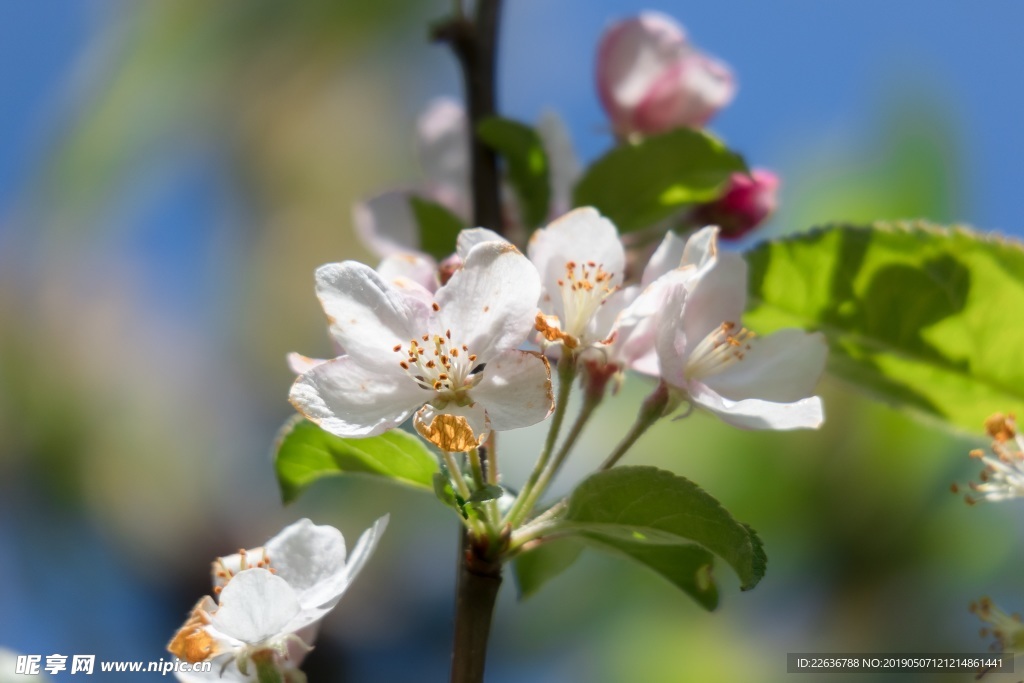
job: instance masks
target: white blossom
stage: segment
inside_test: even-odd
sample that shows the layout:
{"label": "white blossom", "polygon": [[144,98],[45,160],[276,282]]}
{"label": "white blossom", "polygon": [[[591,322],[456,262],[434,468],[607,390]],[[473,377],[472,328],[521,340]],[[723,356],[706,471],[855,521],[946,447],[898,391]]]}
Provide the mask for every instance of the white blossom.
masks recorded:
{"label": "white blossom", "polygon": [[296,669],[316,634],[319,622],[332,610],[373,553],[387,525],[386,515],[360,536],[351,554],[347,554],[344,537],[338,529],[303,519],[287,527],[263,546],[220,558],[212,564],[215,599],[207,595],[197,603],[186,622],[169,643],[168,650],[181,659],[193,663],[209,661],[214,665],[209,673],[177,673],[178,679],[186,682],[215,680],[232,681],[256,681],[252,657],[270,654],[282,669]]}
{"label": "white blossom", "polygon": [[689,401],[712,412],[729,424],[747,429],[779,429],[816,428],[824,421],[821,399],[813,394],[827,358],[827,345],[822,334],[787,328],[761,338],[742,326],[741,317],[746,305],[747,287],[747,266],[742,257],[734,253],[719,253],[713,238],[700,249],[705,253],[695,259],[698,264],[693,271],[673,282],[665,300],[657,325],[656,350],[662,379]]}
{"label": "white blossom", "polygon": [[553,409],[548,362],[539,355],[517,349],[531,331],[541,286],[535,269],[510,243],[472,240],[480,234],[466,234],[464,265],[434,294],[432,302],[404,293],[366,265],[352,261],[324,266],[317,270],[317,292],[330,323],[330,332],[346,354],[313,367],[294,382],[289,398],[298,411],[330,433],[346,437],[373,436],[398,426],[418,410],[416,425],[422,434],[447,450],[466,450],[485,440],[488,430],[502,431],[527,426],[543,420]]}

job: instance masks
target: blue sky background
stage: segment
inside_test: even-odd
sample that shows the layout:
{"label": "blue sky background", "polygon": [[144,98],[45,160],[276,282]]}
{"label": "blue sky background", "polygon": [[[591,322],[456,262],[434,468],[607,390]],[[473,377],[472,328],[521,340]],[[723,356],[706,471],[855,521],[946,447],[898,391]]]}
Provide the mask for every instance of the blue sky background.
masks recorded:
{"label": "blue sky background", "polygon": [[[584,158],[592,158],[607,145],[603,116],[594,93],[592,72],[593,46],[610,19],[652,8],[674,15],[685,24],[694,42],[734,67],[740,87],[737,99],[712,125],[754,163],[785,170],[820,145],[837,141],[855,147],[871,134],[885,100],[905,91],[909,83],[935,96],[958,127],[966,162],[967,206],[962,219],[983,228],[1020,233],[1024,226],[1017,200],[1021,177],[1019,157],[1024,148],[1024,90],[1019,85],[1024,66],[1024,50],[1018,32],[1024,21],[1024,4],[1008,1],[985,2],[909,0],[898,2],[835,0],[724,1],[676,3],[598,0],[515,0],[508,2],[501,64],[500,103],[509,115],[531,119],[546,106],[562,112],[573,127],[576,147]],[[69,98],[64,90],[89,38],[107,17],[102,3],[49,0],[37,3],[8,2],[0,5],[0,86],[4,93],[0,116],[0,207],[11,203],[48,142]],[[408,86],[410,114],[437,92],[457,94],[458,81],[447,54],[438,49]]]}

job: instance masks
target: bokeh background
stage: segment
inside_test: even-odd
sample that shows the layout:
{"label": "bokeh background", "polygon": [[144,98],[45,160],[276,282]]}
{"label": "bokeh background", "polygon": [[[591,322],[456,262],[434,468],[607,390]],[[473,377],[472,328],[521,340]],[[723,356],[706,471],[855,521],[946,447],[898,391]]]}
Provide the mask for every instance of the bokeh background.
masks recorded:
{"label": "bokeh background", "polygon": [[[454,59],[426,40],[427,24],[451,6],[444,0],[165,1],[49,0],[0,3],[0,617],[0,645],[25,654],[96,654],[99,659],[156,660],[195,600],[207,591],[212,557],[259,543],[302,515],[339,526],[352,541],[377,516],[390,511],[392,524],[372,565],[327,621],[307,669],[312,681],[446,681],[457,525],[431,498],[365,480],[324,482],[289,509],[279,503],[269,453],[275,430],[288,417],[286,351],[325,355],[330,347],[312,289],[312,270],[323,262],[370,256],[353,238],[350,209],[356,199],[388,187],[417,183],[412,123],[432,96],[460,94]],[[614,559],[589,555],[530,601],[518,604],[510,579],[498,607],[488,679],[492,682],[783,681],[787,652],[981,652],[988,647],[966,605],[986,593],[1009,610],[1024,609],[1020,505],[967,507],[948,487],[978,474],[965,453],[983,442],[869,403],[826,380],[827,426],[813,434],[741,434],[703,415],[655,428],[630,459],[671,468],[697,481],[762,534],[771,560],[765,581],[746,595],[722,566],[723,605],[708,615],[658,577]],[[566,117],[580,158],[591,160],[612,143],[593,88],[593,54],[601,31],[612,19],[655,7],[678,18],[699,46],[733,65],[740,96],[711,126],[752,162],[778,171],[784,179],[783,208],[763,234],[791,232],[824,220],[925,217],[1021,235],[1020,155],[1024,150],[1021,27],[1024,5],[1018,2],[811,0],[678,2],[508,0],[500,51],[500,109],[528,122],[550,107]],[[646,386],[638,379],[596,420],[561,487],[593,466],[628,424]],[[538,431],[509,434],[503,452],[531,453]],[[505,455],[509,482],[521,481],[531,462]],[[858,680],[970,680],[959,676],[860,676]]]}

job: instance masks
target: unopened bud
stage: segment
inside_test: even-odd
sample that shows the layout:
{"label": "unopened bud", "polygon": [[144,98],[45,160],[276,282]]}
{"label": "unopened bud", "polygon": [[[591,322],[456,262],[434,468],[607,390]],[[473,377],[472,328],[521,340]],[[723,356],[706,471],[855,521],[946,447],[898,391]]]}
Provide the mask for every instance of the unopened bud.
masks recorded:
{"label": "unopened bud", "polygon": [[735,96],[735,82],[728,66],[697,50],[687,39],[684,30],[671,18],[659,13],[647,12],[613,25],[606,31],[600,42],[597,59],[597,84],[600,98],[617,134],[624,136],[636,133],[654,134],[681,127],[702,127]]}
{"label": "unopened bud", "polygon": [[736,173],[732,175],[722,196],[712,202],[698,206],[693,212],[692,221],[696,226],[715,225],[720,227],[720,236],[724,239],[735,240],[744,236],[756,228],[776,210],[778,203],[779,178],[770,171],[755,168],[750,174]]}

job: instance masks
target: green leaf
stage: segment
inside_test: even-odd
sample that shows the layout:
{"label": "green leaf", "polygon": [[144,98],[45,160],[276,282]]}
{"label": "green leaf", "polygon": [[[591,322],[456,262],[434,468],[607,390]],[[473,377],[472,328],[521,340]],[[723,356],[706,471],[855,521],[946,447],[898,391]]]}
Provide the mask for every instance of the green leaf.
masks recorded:
{"label": "green leaf", "polygon": [[548,158],[539,135],[533,128],[515,121],[498,117],[490,117],[477,124],[477,135],[483,142],[501,155],[506,161],[509,179],[518,197],[523,219],[529,229],[543,224],[548,216],[551,194]]}
{"label": "green leaf", "polygon": [[484,487],[473,491],[468,501],[470,503],[479,503],[494,500],[501,498],[504,492],[500,486],[494,485],[488,485]]}
{"label": "green leaf", "polygon": [[764,333],[791,326],[817,328],[827,336],[830,348],[829,373],[891,404],[946,421],[965,430],[980,431],[985,418],[994,412],[1024,412],[1024,364],[1019,360],[1024,338],[1024,247],[1018,242],[979,234],[961,227],[945,228],[922,222],[896,222],[864,226],[836,225],[762,244],[749,254],[751,307],[745,323],[752,329]]}
{"label": "green leaf", "polygon": [[455,252],[457,238],[460,231],[465,227],[461,219],[445,207],[440,204],[415,196],[410,196],[409,200],[420,231],[420,248],[439,261],[449,256]]}
{"label": "green leaf", "polygon": [[574,538],[566,538],[553,541],[546,542],[516,556],[513,561],[513,569],[520,599],[525,599],[533,595],[546,583],[566,570],[578,559],[584,547],[580,541]]}
{"label": "green leaf", "polygon": [[346,474],[374,475],[429,492],[434,490],[434,475],[438,470],[436,459],[419,438],[399,430],[392,430],[378,436],[359,439],[338,437],[324,431],[314,424],[300,418],[295,418],[286,423],[278,437],[275,465],[284,503],[289,503],[311,484],[321,478]]}
{"label": "green leaf", "polygon": [[718,590],[712,576],[714,557],[712,553],[699,545],[691,544],[654,544],[594,534],[584,534],[585,538],[591,546],[620,554],[652,569],[695,600],[707,610],[714,610],[718,604]]}
{"label": "green leaf", "polygon": [[711,574],[714,554],[722,558],[737,572],[743,591],[753,588],[764,575],[766,558],[759,538],[753,530],[737,521],[711,496],[687,479],[653,467],[622,467],[592,475],[572,493],[566,514],[553,532],[599,549],[623,555],[659,573],[707,609],[717,606],[718,593]]}
{"label": "green leaf", "polygon": [[616,147],[590,166],[575,188],[574,206],[593,206],[615,223],[621,233],[628,232],[647,227],[676,213],[686,205],[714,200],[731,174],[747,170],[743,159],[707,133],[689,129],[679,129],[648,138],[637,144]]}

